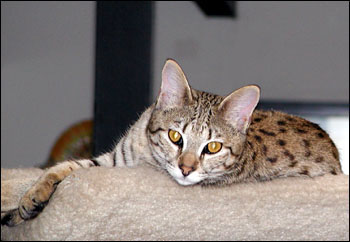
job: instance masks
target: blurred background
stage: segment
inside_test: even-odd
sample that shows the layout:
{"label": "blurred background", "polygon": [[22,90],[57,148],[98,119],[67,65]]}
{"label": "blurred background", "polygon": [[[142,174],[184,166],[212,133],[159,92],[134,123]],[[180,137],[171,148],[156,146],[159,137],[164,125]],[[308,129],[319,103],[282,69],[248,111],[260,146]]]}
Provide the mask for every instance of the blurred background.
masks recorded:
{"label": "blurred background", "polygon": [[156,98],[161,80],[161,70],[166,59],[171,58],[177,60],[186,73],[192,87],[225,96],[242,85],[257,84],[262,88],[261,107],[279,109],[306,117],[318,123],[330,133],[340,151],[343,170],[348,174],[349,156],[349,2],[264,2],[216,1],[216,6],[204,4],[200,1],[174,2],[49,2],[13,2],[1,1],[1,166],[5,168],[42,166],[52,159],[59,160],[65,148],[75,145],[81,149],[96,155],[108,150],[132,121]]}

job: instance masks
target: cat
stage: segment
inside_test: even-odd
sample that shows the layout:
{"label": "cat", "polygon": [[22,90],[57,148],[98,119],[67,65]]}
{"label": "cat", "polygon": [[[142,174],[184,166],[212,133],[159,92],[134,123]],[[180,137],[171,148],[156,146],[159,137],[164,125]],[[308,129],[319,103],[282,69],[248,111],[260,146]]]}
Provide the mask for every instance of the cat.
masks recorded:
{"label": "cat", "polygon": [[326,132],[317,125],[302,118],[277,111],[266,111],[254,110],[260,98],[260,88],[256,85],[245,86],[224,97],[206,92],[198,91],[190,87],[184,73],[179,65],[173,59],[168,59],[163,67],[161,88],[156,102],[143,112],[139,119],[134,123],[111,151],[92,159],[72,160],[63,162],[47,170],[20,200],[19,208],[10,213],[2,223],[13,226],[34,217],[44,208],[57,185],[74,170],[98,166],[115,167],[130,167],[142,164],[147,164],[164,171],[179,184],[185,186],[198,184],[203,185],[224,185],[241,182],[254,181],[265,181],[280,177],[299,176],[315,177],[329,173],[334,175],[342,173],[339,158],[338,150]]}

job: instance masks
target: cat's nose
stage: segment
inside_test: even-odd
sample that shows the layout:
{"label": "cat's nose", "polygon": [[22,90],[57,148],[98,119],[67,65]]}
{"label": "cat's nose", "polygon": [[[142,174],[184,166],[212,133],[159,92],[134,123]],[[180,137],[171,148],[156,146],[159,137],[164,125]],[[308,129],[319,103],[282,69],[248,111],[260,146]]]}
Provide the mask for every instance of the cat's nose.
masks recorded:
{"label": "cat's nose", "polygon": [[178,165],[182,173],[185,177],[187,176],[197,168],[198,162],[196,158],[195,154],[189,153],[184,153],[179,157],[179,161]]}
{"label": "cat's nose", "polygon": [[179,167],[184,177],[185,175],[185,177],[188,176],[193,170],[194,172],[194,167],[190,166],[192,167],[185,166],[184,164],[180,164],[182,165],[179,165]]}

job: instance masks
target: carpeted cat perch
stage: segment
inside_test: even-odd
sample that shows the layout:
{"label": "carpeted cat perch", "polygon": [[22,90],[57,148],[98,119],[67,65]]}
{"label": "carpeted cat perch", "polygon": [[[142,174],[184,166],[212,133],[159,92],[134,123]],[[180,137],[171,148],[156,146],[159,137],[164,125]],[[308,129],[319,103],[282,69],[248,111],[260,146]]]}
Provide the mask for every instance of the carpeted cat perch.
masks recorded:
{"label": "carpeted cat perch", "polygon": [[[1,240],[349,240],[349,177],[345,175],[330,175],[314,178],[291,178],[275,180],[270,182],[239,184],[226,187],[184,187],[177,184],[165,174],[147,167],[111,169],[99,167],[88,169],[82,169],[75,172],[61,183],[52,197],[48,205],[38,217],[13,228],[1,226]],[[42,172],[37,169],[1,169],[1,211],[15,208],[21,195],[35,180]]]}

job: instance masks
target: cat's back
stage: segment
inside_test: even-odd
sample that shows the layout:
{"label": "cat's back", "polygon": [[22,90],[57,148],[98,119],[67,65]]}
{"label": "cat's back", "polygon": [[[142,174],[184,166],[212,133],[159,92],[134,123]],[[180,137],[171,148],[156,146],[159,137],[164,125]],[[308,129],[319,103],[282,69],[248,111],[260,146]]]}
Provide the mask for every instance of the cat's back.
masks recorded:
{"label": "cat's back", "polygon": [[335,174],[341,173],[338,150],[327,133],[316,124],[297,116],[292,115],[276,111],[269,111],[255,110],[252,116],[251,124],[247,133],[247,139],[249,144],[255,152],[256,160],[259,160],[261,167],[268,167],[276,176],[303,175],[314,176],[328,173]]}

